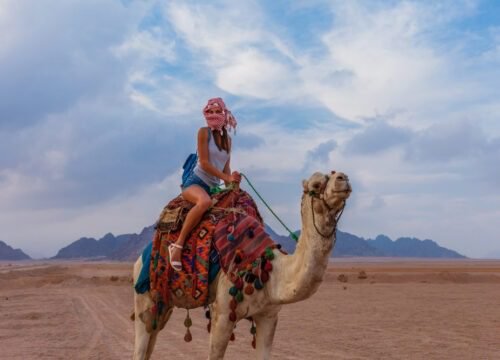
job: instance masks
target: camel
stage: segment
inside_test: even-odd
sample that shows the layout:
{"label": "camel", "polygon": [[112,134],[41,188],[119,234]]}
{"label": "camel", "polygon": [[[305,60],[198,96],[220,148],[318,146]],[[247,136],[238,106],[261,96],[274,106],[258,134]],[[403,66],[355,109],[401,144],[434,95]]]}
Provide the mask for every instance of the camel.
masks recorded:
{"label": "camel", "polygon": [[[247,296],[237,307],[237,319],[234,323],[229,319],[230,311],[229,303],[231,299],[228,291],[233,285],[224,272],[220,271],[217,277],[210,286],[209,292],[210,296],[211,325],[208,360],[223,359],[223,358],[236,322],[245,318],[252,317],[256,325],[256,359],[269,359],[281,305],[298,302],[308,298],[316,292],[323,279],[328,264],[331,251],[335,241],[335,232],[338,219],[351,192],[351,188],[347,175],[333,171],[327,175],[317,172],[303,182],[304,193],[302,197],[301,208],[302,229],[295,252],[291,255],[282,254],[279,250],[274,250],[273,270],[263,291],[254,292],[251,296]],[[173,306],[165,311],[155,331],[151,326],[151,309],[153,302],[148,293],[135,295],[135,341],[134,360],[150,359],[159,332],[164,327],[173,311]],[[134,282],[138,278],[142,265],[141,255],[134,265]]]}

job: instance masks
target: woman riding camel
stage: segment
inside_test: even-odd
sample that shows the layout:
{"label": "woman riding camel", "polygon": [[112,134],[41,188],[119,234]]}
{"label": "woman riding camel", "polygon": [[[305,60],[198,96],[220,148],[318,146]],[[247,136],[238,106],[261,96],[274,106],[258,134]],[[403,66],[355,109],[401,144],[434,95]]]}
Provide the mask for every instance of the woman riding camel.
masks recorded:
{"label": "woman riding camel", "polygon": [[191,231],[198,223],[211,205],[210,189],[219,185],[221,180],[225,182],[226,186],[232,183],[240,183],[241,175],[236,171],[231,173],[230,165],[231,139],[228,133],[231,128],[235,129],[237,124],[236,120],[221,98],[214,98],[209,100],[203,111],[208,127],[199,128],[197,140],[198,161],[192,173],[181,186],[182,190],[182,197],[194,205],[188,213],[184,222],[177,241],[169,246],[170,264],[175,271],[182,271],[181,255],[185,240]]}

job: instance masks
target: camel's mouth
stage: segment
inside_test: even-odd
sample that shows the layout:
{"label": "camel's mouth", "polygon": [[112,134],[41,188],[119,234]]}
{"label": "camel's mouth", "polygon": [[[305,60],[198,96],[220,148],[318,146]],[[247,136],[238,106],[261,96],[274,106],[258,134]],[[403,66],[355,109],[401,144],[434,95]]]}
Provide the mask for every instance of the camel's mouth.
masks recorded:
{"label": "camel's mouth", "polygon": [[322,200],[322,202],[330,212],[333,210],[338,210],[345,205],[345,201],[350,195],[352,191],[348,176],[341,172],[332,171],[330,174],[325,174],[318,172],[314,173],[309,179],[303,181],[304,193]]}
{"label": "camel's mouth", "polygon": [[338,173],[332,172],[326,184],[324,192],[324,196],[325,200],[329,200],[332,201],[340,199],[345,200],[349,197],[352,191],[352,188],[350,184],[348,176],[342,173]]}

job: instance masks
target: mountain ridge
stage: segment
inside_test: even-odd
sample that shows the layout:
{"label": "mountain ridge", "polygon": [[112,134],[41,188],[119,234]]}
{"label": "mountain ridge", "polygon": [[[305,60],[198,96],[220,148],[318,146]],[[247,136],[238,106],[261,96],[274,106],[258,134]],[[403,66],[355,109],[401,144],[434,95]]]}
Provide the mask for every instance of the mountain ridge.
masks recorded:
{"label": "mountain ridge", "polygon": [[[428,258],[467,258],[453,250],[442,247],[435,241],[428,239],[422,240],[410,237],[403,237],[393,240],[385,235],[379,235],[374,239],[365,239],[349,233],[338,230],[336,244],[330,257],[393,257]],[[140,233],[124,234],[115,237],[112,233],[108,233],[99,240],[92,238],[81,238],[61,249],[52,259],[101,258],[122,261],[132,261],[136,259],[145,247],[152,239],[154,232],[154,224],[143,228]],[[275,242],[280,243],[285,251],[293,253],[296,245],[295,241],[290,237],[278,234],[265,223],[265,230]],[[295,233],[300,236],[300,230]]]}
{"label": "mountain ridge", "polygon": [[30,256],[25,253],[20,249],[15,249],[10,246],[5,242],[0,240],[0,260],[15,260],[13,261],[21,260],[30,260],[31,258]]}

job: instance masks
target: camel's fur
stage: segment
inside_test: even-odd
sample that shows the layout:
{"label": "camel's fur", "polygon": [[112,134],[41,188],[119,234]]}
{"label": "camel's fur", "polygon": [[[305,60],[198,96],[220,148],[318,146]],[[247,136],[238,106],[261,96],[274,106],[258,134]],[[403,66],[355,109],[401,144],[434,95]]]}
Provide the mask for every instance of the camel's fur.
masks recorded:
{"label": "camel's fur", "polygon": [[[301,206],[302,229],[295,253],[291,255],[285,255],[278,251],[274,251],[273,271],[263,290],[254,292],[252,296],[246,296],[236,311],[238,320],[252,316],[256,323],[257,330],[256,339],[256,359],[269,359],[275,330],[281,305],[304,300],[316,292],[322,280],[328,263],[334,235],[327,239],[318,234],[316,227],[323,234],[329,234],[335,225],[335,216],[342,208],[351,191],[347,176],[342,173],[333,173],[327,176],[320,173],[313,174],[309,180],[303,182],[304,194]],[[230,309],[229,304],[231,297],[228,292],[232,284],[222,270],[210,287],[211,323],[209,354],[208,358],[214,360],[223,358],[235,324],[229,320]],[[153,303],[148,293],[144,294],[135,294],[135,344],[134,359],[138,360],[149,359],[153,350],[157,335],[165,325],[174,308],[168,309],[160,321],[158,329],[152,330],[150,309]],[[134,282],[138,277],[143,264],[140,256],[134,266]],[[312,222],[312,214],[311,205],[314,209],[316,228]],[[319,196],[311,201],[311,191]],[[177,355],[172,354],[172,359]]]}

